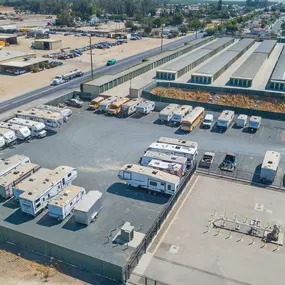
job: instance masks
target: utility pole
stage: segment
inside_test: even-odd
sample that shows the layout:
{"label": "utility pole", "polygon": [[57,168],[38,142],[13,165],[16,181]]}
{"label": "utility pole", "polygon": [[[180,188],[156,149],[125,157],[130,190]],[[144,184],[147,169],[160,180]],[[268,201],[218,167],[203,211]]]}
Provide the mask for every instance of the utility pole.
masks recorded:
{"label": "utility pole", "polygon": [[161,26],[161,52],[163,49],[163,29],[165,25],[163,23]]}
{"label": "utility pole", "polygon": [[92,80],[94,78],[93,65],[93,58],[92,49],[91,36],[89,37],[90,51],[90,55],[91,69],[91,74]]}

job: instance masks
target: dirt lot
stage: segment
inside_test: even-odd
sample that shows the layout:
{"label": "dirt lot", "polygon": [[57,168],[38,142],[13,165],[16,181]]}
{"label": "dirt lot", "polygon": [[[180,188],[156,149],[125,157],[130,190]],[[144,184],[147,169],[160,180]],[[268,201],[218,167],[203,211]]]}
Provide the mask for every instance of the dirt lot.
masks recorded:
{"label": "dirt lot", "polygon": [[251,96],[239,94],[218,94],[212,95],[208,92],[188,90],[183,90],[171,88],[170,89],[162,88],[158,87],[151,92],[159,96],[194,101],[210,103],[228,106],[233,106],[261,110],[268,111],[285,113],[285,104],[284,100],[278,100],[270,98],[261,99],[260,97],[256,96]]}
{"label": "dirt lot", "polygon": [[[0,85],[0,101],[6,100],[41,87],[49,85],[52,80],[56,75],[65,73],[76,68],[85,71],[90,70],[90,53],[88,50],[80,57],[72,59],[64,60],[62,66],[53,69],[45,70],[35,74],[29,73],[17,76],[17,77],[0,73],[0,81],[4,83]],[[107,60],[114,58],[118,60],[122,59],[147,50],[151,49],[160,45],[160,39],[145,38],[138,41],[129,41],[128,43],[108,49],[104,50],[95,49],[92,51],[93,55],[93,60],[95,68],[106,64]],[[35,39],[27,39],[24,37],[19,37],[18,41],[19,45],[11,45],[10,47],[6,47],[2,50],[15,50],[27,52],[35,52],[38,57],[48,53],[60,51],[58,50],[49,51],[35,50],[31,50],[31,44]],[[89,44],[89,37],[81,37],[57,35],[52,35],[51,39],[62,39],[63,43],[62,46],[72,48],[85,46]],[[102,41],[113,41],[115,40],[94,37],[91,42],[96,43]],[[174,40],[165,40],[166,43]],[[17,84],[15,84],[15,80],[17,80]]]}
{"label": "dirt lot", "polygon": [[4,13],[13,12],[14,10],[14,8],[13,7],[9,7],[0,5],[0,10],[1,14],[3,11]]}

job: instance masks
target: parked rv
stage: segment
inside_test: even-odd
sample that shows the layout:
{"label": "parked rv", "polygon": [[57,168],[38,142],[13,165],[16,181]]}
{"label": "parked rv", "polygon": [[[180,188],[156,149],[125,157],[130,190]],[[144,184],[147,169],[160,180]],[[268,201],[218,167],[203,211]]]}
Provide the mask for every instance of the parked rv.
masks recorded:
{"label": "parked rv", "polygon": [[177,104],[170,104],[162,110],[160,111],[158,119],[162,122],[160,123],[167,123],[171,121],[169,120],[171,120],[174,113],[177,109],[180,106]]}
{"label": "parked rv", "polygon": [[141,101],[138,105],[136,109],[136,113],[142,114],[146,114],[145,115],[150,113],[150,112],[154,111],[155,107],[155,102],[151,101],[143,100],[145,101]]}
{"label": "parked rv", "polygon": [[91,102],[89,104],[89,109],[92,110],[97,110],[99,106],[100,102],[102,102],[104,99],[104,97],[99,97],[101,96],[97,97],[91,100]]}
{"label": "parked rv", "polygon": [[74,218],[77,223],[80,223],[85,225],[89,225],[97,216],[102,208],[102,194],[100,191],[94,190],[96,191],[89,191],[77,205],[75,206],[74,211]]}
{"label": "parked rv", "polygon": [[260,128],[261,124],[261,122],[262,118],[258,116],[251,116],[249,120],[248,128],[252,131],[256,131]]}
{"label": "parked rv", "polygon": [[0,136],[0,149],[4,147],[5,145],[5,141],[4,137]]}
{"label": "parked rv", "polygon": [[181,177],[183,174],[182,166],[181,164],[165,162],[160,160],[154,159],[149,162],[148,167],[149,167],[163,171],[168,173],[174,175]]}
{"label": "parked rv", "polygon": [[18,168],[22,165],[26,163],[30,163],[30,158],[22,155],[15,155],[5,159],[1,159],[0,162],[0,177],[7,174],[13,170]]}
{"label": "parked rv", "polygon": [[67,108],[61,108],[56,106],[46,105],[38,105],[34,108],[38,109],[52,112],[59,113],[62,115],[64,122],[67,122],[69,117],[73,114],[72,110]]}
{"label": "parked rv", "polygon": [[179,107],[174,111],[172,118],[171,117],[171,121],[175,124],[180,124],[187,114],[189,114],[192,110],[192,106],[187,105],[183,105]]}
{"label": "parked rv", "polygon": [[9,123],[7,122],[0,122],[0,127],[3,128],[11,130],[15,132],[17,139],[22,140],[28,140],[31,136],[31,132],[28,127]]}
{"label": "parked rv", "polygon": [[171,138],[165,137],[161,137],[156,141],[159,143],[161,143],[175,145],[189,147],[197,149],[198,147],[198,143],[196,142],[191,141],[182,139]]}
{"label": "parked rv", "polygon": [[5,199],[12,197],[13,193],[13,187],[34,173],[41,167],[37,165],[32,163],[23,163],[25,164],[21,164],[18,168],[14,169],[10,172],[0,177],[0,196]]}
{"label": "parked rv", "polygon": [[108,113],[110,115],[119,115],[121,111],[121,108],[123,104],[128,102],[130,100],[127,98],[119,98],[118,100],[112,103],[111,104],[109,108]]}
{"label": "parked rv", "polygon": [[31,132],[32,137],[42,138],[46,136],[47,134],[47,133],[45,129],[45,124],[40,122],[36,122],[32,120],[23,119],[19,118],[13,118],[9,120],[8,123],[14,125],[25,126],[29,128]]}
{"label": "parked rv", "polygon": [[202,107],[196,107],[186,116],[182,119],[181,128],[183,131],[190,132],[199,124],[203,121],[205,109]]}
{"label": "parked rv", "polygon": [[85,189],[82,187],[71,185],[67,185],[64,189],[56,198],[48,203],[48,215],[60,221],[64,220],[71,212],[79,201],[81,201],[84,196],[86,193]]}
{"label": "parked rv", "polygon": [[237,119],[236,123],[236,127],[240,128],[244,128],[247,124],[248,118],[248,116],[244,114],[240,114]]}
{"label": "parked rv", "polygon": [[99,103],[98,111],[101,112],[108,112],[109,109],[111,104],[116,101],[120,99],[119,98],[115,96],[110,96],[112,97],[109,97]]}
{"label": "parked rv", "polygon": [[224,129],[227,129],[231,124],[234,118],[235,113],[233,112],[235,111],[225,110],[220,114],[220,115],[217,122],[217,127]]}
{"label": "parked rv", "polygon": [[137,106],[141,103],[142,100],[139,98],[134,98],[136,99],[131,99],[131,100],[123,104],[121,108],[121,114],[124,118],[125,117],[129,116],[135,113],[136,111]]}
{"label": "parked rv", "polygon": [[5,143],[5,145],[10,145],[16,142],[17,138],[15,132],[9,129],[0,127],[0,137],[1,135],[4,139]]}
{"label": "parked rv", "polygon": [[271,151],[267,151],[265,154],[263,162],[261,168],[260,176],[260,180],[265,183],[273,183],[278,170],[279,165],[281,156],[279,152]]}
{"label": "parked rv", "polygon": [[140,187],[154,191],[169,194],[174,195],[178,189],[180,183],[180,179],[179,177],[159,170],[155,170],[151,168],[138,165],[134,164],[125,165],[119,172],[118,175],[119,179],[126,181],[127,185],[135,187]]}

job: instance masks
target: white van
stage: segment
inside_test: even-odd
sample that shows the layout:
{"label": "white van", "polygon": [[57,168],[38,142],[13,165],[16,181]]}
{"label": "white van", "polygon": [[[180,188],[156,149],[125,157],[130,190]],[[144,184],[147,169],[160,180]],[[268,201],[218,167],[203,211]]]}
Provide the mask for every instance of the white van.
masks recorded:
{"label": "white van", "polygon": [[237,119],[236,123],[236,127],[240,128],[244,128],[247,124],[248,118],[248,116],[244,114],[240,114]]}
{"label": "white van", "polygon": [[262,118],[258,116],[251,116],[249,120],[248,128],[253,131],[257,131],[260,127],[261,126],[261,122]]}

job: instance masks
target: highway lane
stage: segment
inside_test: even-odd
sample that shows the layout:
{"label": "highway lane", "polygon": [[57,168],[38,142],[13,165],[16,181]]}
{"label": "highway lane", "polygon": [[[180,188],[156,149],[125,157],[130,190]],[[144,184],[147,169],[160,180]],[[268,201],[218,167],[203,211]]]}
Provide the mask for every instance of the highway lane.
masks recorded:
{"label": "highway lane", "polygon": [[[47,86],[33,91],[16,97],[2,102],[0,104],[0,113],[2,113],[18,107],[24,104],[28,103],[32,101],[54,93],[60,91],[66,90],[66,93],[68,93],[70,89],[78,88],[81,83],[91,79],[91,70],[79,78],[73,80],[64,84],[57,86]],[[112,73],[117,73],[136,64],[141,63],[143,59],[151,56],[160,52],[161,47],[159,47],[140,53],[118,61],[116,65],[112,66],[101,66],[95,69],[94,70],[94,77],[101,76],[107,73],[114,74]],[[170,43],[164,45],[163,50],[171,50],[183,45],[184,43],[195,39],[195,35],[191,35],[177,40]],[[204,35],[200,33],[197,36],[198,39]]]}

